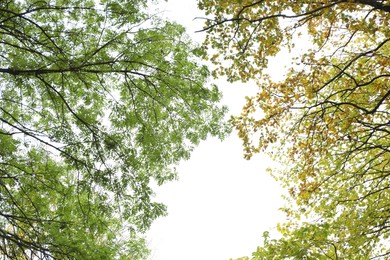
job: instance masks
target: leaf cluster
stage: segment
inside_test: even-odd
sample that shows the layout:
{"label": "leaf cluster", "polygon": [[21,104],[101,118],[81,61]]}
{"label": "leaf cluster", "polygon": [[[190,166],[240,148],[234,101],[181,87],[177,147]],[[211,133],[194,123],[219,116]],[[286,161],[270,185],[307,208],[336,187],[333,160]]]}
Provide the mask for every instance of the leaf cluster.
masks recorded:
{"label": "leaf cluster", "polygon": [[0,8],[0,255],[10,258],[51,259],[55,258],[84,259],[144,259],[148,252],[140,234],[149,228],[153,220],[167,213],[165,206],[153,200],[152,180],[160,184],[176,178],[174,167],[180,160],[187,159],[194,146],[210,134],[223,138],[230,128],[222,122],[227,109],[218,105],[221,95],[217,87],[208,84],[209,71],[199,60],[198,46],[191,42],[182,26],[162,20],[145,12],[148,2],[141,0],[111,1],[80,1],[76,0],[26,1],[1,1]]}
{"label": "leaf cluster", "polygon": [[[277,240],[265,239],[264,244],[253,254],[254,259],[365,259],[388,256],[390,252],[388,245],[390,216],[389,211],[390,192],[389,188],[390,160],[390,112],[390,32],[389,27],[390,1],[281,1],[271,0],[249,1],[216,1],[203,0],[198,4],[213,18],[209,18],[204,29],[209,34],[204,45],[218,49],[212,60],[218,67],[215,73],[219,75],[227,75],[231,81],[255,79],[259,87],[259,94],[248,98],[242,113],[231,120],[243,142],[245,156],[248,160],[254,153],[266,150],[285,165],[285,169],[273,173],[289,191],[290,206],[285,209],[290,220],[280,228],[284,238]],[[289,49],[293,58],[283,80],[276,82],[264,73],[270,57],[274,56],[283,48]],[[311,47],[299,49],[295,44],[303,39]]]}

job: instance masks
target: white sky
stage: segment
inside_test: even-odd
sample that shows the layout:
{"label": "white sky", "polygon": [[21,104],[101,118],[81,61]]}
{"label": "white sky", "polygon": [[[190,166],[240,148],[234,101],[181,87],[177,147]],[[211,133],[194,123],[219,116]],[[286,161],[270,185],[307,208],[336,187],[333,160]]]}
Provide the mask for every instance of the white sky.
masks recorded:
{"label": "white sky", "polygon": [[[222,142],[214,138],[210,138],[199,145],[192,154],[191,159],[180,164],[178,168],[179,174],[179,180],[164,185],[156,190],[156,200],[162,202],[168,206],[168,216],[155,221],[147,235],[149,246],[152,250],[150,260],[222,260],[250,255],[262,241],[262,233],[275,227],[277,223],[283,220],[283,214],[277,210],[284,205],[280,197],[282,190],[273,178],[264,171],[272,163],[263,155],[257,155],[250,161],[244,161],[241,142],[234,132],[230,137]],[[170,0],[162,7],[167,11],[166,16],[186,26],[190,35],[200,42],[204,36],[200,33],[194,34],[193,32],[202,28],[202,21],[193,21],[194,17],[203,15],[196,7],[196,0]],[[214,82],[220,87],[224,94],[223,103],[229,106],[230,114],[239,114],[245,102],[244,96],[256,94],[256,86],[248,84],[230,84],[221,80]],[[274,65],[280,63],[278,60]]]}

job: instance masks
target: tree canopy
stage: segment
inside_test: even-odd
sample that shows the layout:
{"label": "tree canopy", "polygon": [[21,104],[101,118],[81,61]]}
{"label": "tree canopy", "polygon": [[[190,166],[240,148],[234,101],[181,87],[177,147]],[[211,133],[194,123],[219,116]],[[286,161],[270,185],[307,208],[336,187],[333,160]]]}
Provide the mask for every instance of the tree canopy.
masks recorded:
{"label": "tree canopy", "polygon": [[155,14],[146,12],[149,3],[145,0],[126,0],[122,1],[104,0],[41,0],[0,1],[0,241],[0,257],[12,259],[144,259],[148,252],[141,233],[149,228],[152,221],[166,212],[164,204],[153,201],[152,179],[159,185],[176,177],[174,165],[188,158],[193,147],[209,135],[223,138],[229,128],[222,122],[226,109],[217,104],[222,96],[217,87],[208,83],[209,71],[200,61],[203,50],[190,41],[182,26],[161,19]]}
{"label": "tree canopy", "polygon": [[[390,256],[390,111],[390,1],[370,0],[283,1],[277,0],[199,0],[199,6],[208,16],[204,30],[208,33],[204,47],[213,48],[211,61],[218,65],[214,75],[224,75],[231,81],[248,81],[253,79],[259,87],[258,95],[248,98],[242,113],[231,120],[243,141],[245,157],[249,159],[254,153],[266,151],[276,159],[281,158],[282,169],[273,171],[274,176],[283,183],[288,191],[287,221],[279,225],[281,239],[273,239],[265,232],[263,244],[253,253],[252,259],[372,259]],[[272,80],[265,72],[269,58],[278,54],[282,48],[289,50],[292,57],[283,79],[279,81]]]}

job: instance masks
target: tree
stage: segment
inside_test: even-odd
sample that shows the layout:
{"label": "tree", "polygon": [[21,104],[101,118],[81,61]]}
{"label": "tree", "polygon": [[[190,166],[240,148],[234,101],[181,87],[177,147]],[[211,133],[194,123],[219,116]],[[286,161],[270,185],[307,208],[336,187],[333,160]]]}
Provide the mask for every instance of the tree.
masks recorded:
{"label": "tree", "polygon": [[[283,235],[281,239],[272,239],[265,233],[264,242],[253,255],[253,259],[371,259],[389,256],[390,214],[390,48],[390,1],[360,0],[292,1],[262,0],[199,0],[199,6],[208,16],[204,30],[208,34],[204,46],[214,48],[211,61],[218,66],[214,74],[226,76],[230,81],[254,79],[260,88],[258,94],[248,98],[241,115],[233,117],[231,121],[243,141],[245,156],[248,160],[254,153],[266,151],[276,159],[281,158],[282,168],[273,172],[274,176],[281,181],[289,192],[288,199],[289,205],[284,209],[289,219],[278,227]],[[265,72],[269,58],[279,53],[282,48],[288,49],[293,57],[283,80],[273,81]],[[294,46],[298,41],[305,41],[305,46]]]}
{"label": "tree", "polygon": [[153,201],[152,180],[160,185],[177,177],[173,165],[188,158],[193,147],[210,134],[223,138],[229,129],[223,120],[226,109],[218,105],[221,95],[216,86],[208,84],[209,70],[199,62],[202,50],[190,41],[182,26],[159,18],[143,11],[149,9],[147,0],[129,0],[121,1],[101,0],[15,1],[0,1],[0,256],[12,259],[144,259],[148,252],[141,234],[148,228],[153,220],[167,213],[164,205]]}

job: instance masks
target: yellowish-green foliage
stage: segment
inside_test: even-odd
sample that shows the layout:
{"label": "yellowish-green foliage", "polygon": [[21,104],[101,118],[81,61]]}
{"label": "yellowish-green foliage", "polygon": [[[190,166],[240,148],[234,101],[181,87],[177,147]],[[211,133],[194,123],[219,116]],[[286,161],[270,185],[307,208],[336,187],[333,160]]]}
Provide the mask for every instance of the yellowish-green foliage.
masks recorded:
{"label": "yellowish-green foliage", "polygon": [[[206,23],[205,29],[208,35],[204,46],[217,50],[211,59],[217,66],[216,75],[226,75],[230,81],[255,79],[259,87],[257,95],[248,98],[241,114],[232,118],[232,122],[243,141],[245,157],[249,159],[255,152],[266,151],[281,159],[285,169],[274,173],[289,191],[290,206],[285,209],[289,221],[278,226],[283,236],[280,240],[273,240],[265,233],[263,245],[253,254],[253,259],[365,259],[390,256],[390,177],[390,1],[361,0],[337,1],[215,0],[200,0],[198,5],[211,17]],[[264,72],[267,67],[269,57],[276,55],[283,48],[287,48],[294,54],[284,80],[277,82],[272,81]],[[299,52],[295,43],[303,41],[306,47]]]}
{"label": "yellowish-green foliage", "polygon": [[169,22],[148,11],[151,0],[0,0],[0,259],[80,259],[85,260],[146,259],[149,251],[142,235],[156,218],[166,214],[166,206],[154,200],[151,182],[161,184],[176,178],[175,165],[188,158],[193,147],[210,135],[222,137],[230,131],[224,122],[225,108],[218,105],[221,95],[217,87],[207,84],[210,73],[206,66],[200,64],[201,51],[189,38],[181,25]]}

